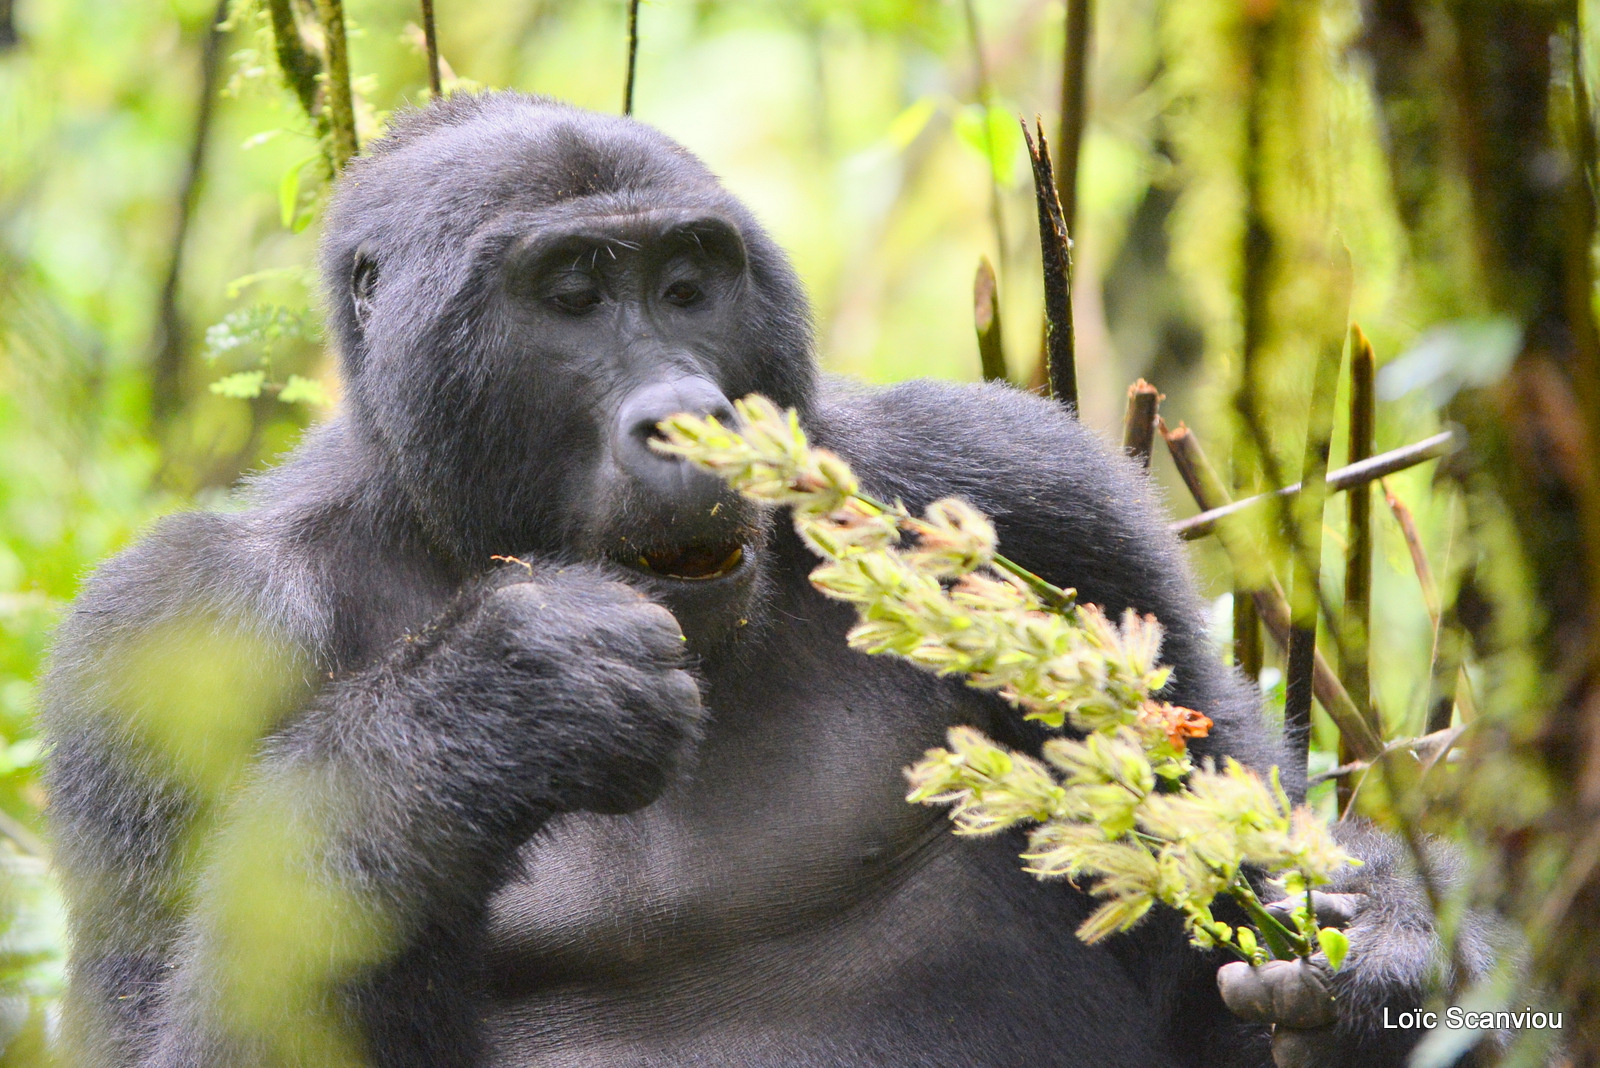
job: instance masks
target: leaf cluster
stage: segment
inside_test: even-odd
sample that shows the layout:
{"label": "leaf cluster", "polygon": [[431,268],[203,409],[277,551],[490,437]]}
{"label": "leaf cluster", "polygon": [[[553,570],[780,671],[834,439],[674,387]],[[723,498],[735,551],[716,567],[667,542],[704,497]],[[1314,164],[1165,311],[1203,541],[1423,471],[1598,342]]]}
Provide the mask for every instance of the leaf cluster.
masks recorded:
{"label": "leaf cluster", "polygon": [[[1037,758],[1003,748],[969,726],[950,730],[947,748],[934,748],[906,771],[912,803],[948,804],[957,834],[984,835],[1030,824],[1025,869],[1042,878],[1084,879],[1102,903],[1077,932],[1088,943],[1134,926],[1159,902],[1179,911],[1196,945],[1224,947],[1254,962],[1291,955],[1309,956],[1325,943],[1331,961],[1344,956],[1338,932],[1319,932],[1312,908],[1294,909],[1288,927],[1263,908],[1246,873],[1258,869],[1304,895],[1353,861],[1309,810],[1292,806],[1273,769],[1267,780],[1235,761],[1194,763],[1186,743],[1207,734],[1212,723],[1202,713],[1160,700],[1171,671],[1160,663],[1162,626],[1130,609],[1115,623],[1096,606],[1055,604],[1037,592],[1043,582],[997,554],[997,535],[986,517],[958,498],[933,502],[920,517],[865,496],[849,466],[827,450],[811,448],[795,414],[755,395],[736,403],[740,427],[724,427],[713,417],[675,416],[663,423],[657,450],[695,462],[757,501],[791,506],[798,535],[825,561],[810,576],[818,590],[855,606],[860,620],[847,634],[850,645],[870,654],[894,655],[941,675],[960,674],[971,686],[996,691],[1031,719],[1075,733],[1049,739]],[[1222,923],[1211,910],[1218,895],[1234,897],[1257,928]]]}

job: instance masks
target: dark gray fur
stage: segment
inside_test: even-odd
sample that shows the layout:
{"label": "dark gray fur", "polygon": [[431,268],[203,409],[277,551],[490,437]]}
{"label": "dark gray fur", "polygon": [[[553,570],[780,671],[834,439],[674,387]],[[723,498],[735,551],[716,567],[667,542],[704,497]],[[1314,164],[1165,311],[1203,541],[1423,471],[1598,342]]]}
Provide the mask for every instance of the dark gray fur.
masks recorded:
{"label": "dark gray fur", "polygon": [[[1206,711],[1216,728],[1197,748],[1264,768],[1283,756],[1249,689],[1218,662],[1182,555],[1142,474],[1054,404],[1009,389],[916,382],[881,390],[816,383],[806,302],[784,255],[695,158],[651,128],[515,94],[456,97],[408,116],[343,178],[327,222],[323,264],[331,320],[345,364],[346,410],[247,490],[242,511],[170,517],[95,574],[61,631],[46,692],[52,826],[71,907],[74,948],[66,1025],[77,1065],[236,1067],[306,1059],[307,1019],[288,1012],[265,1032],[232,1014],[216,990],[234,962],[218,909],[231,848],[264,810],[320,830],[274,860],[377,911],[393,937],[381,959],[318,977],[311,1001],[377,1065],[748,1066],[1267,1065],[1267,1033],[1228,1015],[1213,983],[1218,960],[1189,948],[1170,914],[1092,948],[1072,934],[1093,904],[1071,885],[1039,883],[1018,870],[1016,839],[955,840],[939,811],[905,805],[900,770],[960,722],[1030,748],[1040,736],[997,699],[844,646],[850,612],[809,587],[810,558],[782,516],[690,507],[620,461],[614,412],[670,373],[798,406],[814,439],[847,457],[872,493],[916,506],[956,493],[995,518],[1007,554],[1114,613],[1133,605],[1166,625],[1172,700]],[[240,677],[237,691],[272,694],[264,732],[237,778],[208,788],[179,773],[142,725],[161,712],[127,696],[128,652],[166,623],[199,621],[205,634],[244,635],[272,654]],[[705,282],[713,297],[682,316],[668,309],[561,319],[528,298],[509,263],[520,243],[566,225],[606,229],[590,267],[631,286],[654,233],[639,212],[722,218],[738,233],[743,266]],[[1363,1012],[1347,1019],[1351,1065],[1401,1064],[1371,1028],[1370,1007],[1415,1005],[1436,949],[1424,906],[1383,861],[1361,875],[1376,903],[1340,987]],[[628,566],[639,552],[735,535],[749,544],[738,578],[677,584]],[[225,704],[191,730],[225,734],[236,712]]]}

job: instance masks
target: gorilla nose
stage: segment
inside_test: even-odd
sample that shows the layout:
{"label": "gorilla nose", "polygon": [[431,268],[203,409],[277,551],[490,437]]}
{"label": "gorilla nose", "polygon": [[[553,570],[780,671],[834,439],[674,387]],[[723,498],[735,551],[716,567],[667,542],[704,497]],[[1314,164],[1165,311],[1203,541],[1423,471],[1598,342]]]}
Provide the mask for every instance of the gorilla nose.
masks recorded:
{"label": "gorilla nose", "polygon": [[662,456],[650,448],[650,440],[658,435],[658,424],[670,416],[683,412],[703,416],[714,416],[726,425],[734,420],[732,405],[714,383],[702,377],[688,377],[642,387],[624,402],[619,415],[618,459],[625,471],[652,489],[676,495],[690,490],[690,486],[712,477],[690,469],[687,464],[673,457]]}

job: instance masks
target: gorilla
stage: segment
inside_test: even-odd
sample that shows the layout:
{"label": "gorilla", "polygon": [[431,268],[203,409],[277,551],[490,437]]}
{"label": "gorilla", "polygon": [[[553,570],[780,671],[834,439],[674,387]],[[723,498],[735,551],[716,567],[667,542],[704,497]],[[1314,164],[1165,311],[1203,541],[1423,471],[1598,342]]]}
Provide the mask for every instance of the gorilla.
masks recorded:
{"label": "gorilla", "polygon": [[[303,1064],[451,1066],[1259,1066],[1273,1064],[1272,1028],[1233,1016],[1218,993],[1218,957],[1192,948],[1170,912],[1093,947],[1073,935],[1093,904],[1083,889],[1023,874],[1017,838],[955,839],[942,811],[906,804],[902,770],[959,723],[1027,749],[1042,737],[996,696],[846,647],[850,611],[808,585],[813,559],[783,517],[749,505],[713,478],[649,448],[659,420],[680,410],[729,416],[730,400],[756,391],[797,410],[812,439],[845,457],[871,493],[916,507],[957,494],[994,518],[1007,555],[1114,614],[1131,605],[1165,624],[1170,700],[1205,712],[1216,724],[1198,752],[1289,767],[1251,689],[1216,659],[1194,587],[1144,476],[1053,403],[1008,388],[915,382],[879,390],[821,379],[814,367],[806,298],[784,254],[699,160],[649,127],[517,93],[457,95],[404,115],[343,177],[328,211],[321,265],[345,383],[344,408],[228,510],[171,516],[93,576],[60,632],[45,696],[51,812],[74,944],[63,1030],[76,1065],[182,1068]],[[1375,833],[1344,832],[1368,864],[1351,872],[1351,959],[1331,981],[1338,1011],[1322,1064],[1398,1065],[1417,1036],[1383,1029],[1380,1010],[1415,1008],[1441,955],[1424,905],[1397,852]]]}

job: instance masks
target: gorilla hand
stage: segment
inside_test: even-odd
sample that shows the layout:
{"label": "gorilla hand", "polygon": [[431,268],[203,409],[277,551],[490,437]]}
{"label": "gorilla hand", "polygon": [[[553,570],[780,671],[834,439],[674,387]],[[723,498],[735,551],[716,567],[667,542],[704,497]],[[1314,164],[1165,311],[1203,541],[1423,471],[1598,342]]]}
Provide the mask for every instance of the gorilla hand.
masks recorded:
{"label": "gorilla hand", "polygon": [[[1435,927],[1432,909],[1408,848],[1392,837],[1356,820],[1334,825],[1335,839],[1364,863],[1341,872],[1327,893],[1313,894],[1319,925],[1345,928],[1351,947],[1339,971],[1331,973],[1320,953],[1309,962],[1276,962],[1254,970],[1245,964],[1228,965],[1219,972],[1218,983],[1224,1002],[1237,1016],[1274,1026],[1273,1055],[1279,1068],[1343,1068],[1401,1068],[1424,1031],[1384,1025],[1386,1021],[1422,1007],[1425,989],[1438,989],[1454,966],[1464,970],[1455,979],[1467,985],[1485,976],[1495,955],[1489,940],[1490,926],[1477,921],[1459,927],[1453,952],[1446,953]],[[1441,842],[1424,842],[1431,879],[1439,892],[1449,893],[1462,878],[1462,860]],[[1269,904],[1269,910],[1285,912],[1295,902]]]}
{"label": "gorilla hand", "polygon": [[673,614],[634,589],[587,566],[545,569],[490,591],[462,626],[458,641],[500,686],[525,689],[528,706],[516,709],[511,728],[525,734],[538,751],[527,755],[548,766],[546,784],[555,810],[581,809],[614,814],[634,810],[658,797],[683,751],[698,737],[704,716],[697,684],[685,668],[685,639]]}
{"label": "gorilla hand", "polygon": [[[1216,979],[1223,999],[1229,1009],[1244,1020],[1273,1026],[1272,1054],[1277,1068],[1308,1068],[1335,1060],[1341,1039],[1337,1032],[1338,1004],[1331,990],[1331,974],[1321,954],[1311,960],[1277,960],[1258,967],[1237,961],[1221,968]],[[1365,900],[1365,895],[1312,893],[1319,926],[1343,928],[1350,923]],[[1286,900],[1268,904],[1267,910],[1283,921],[1299,902]]]}

